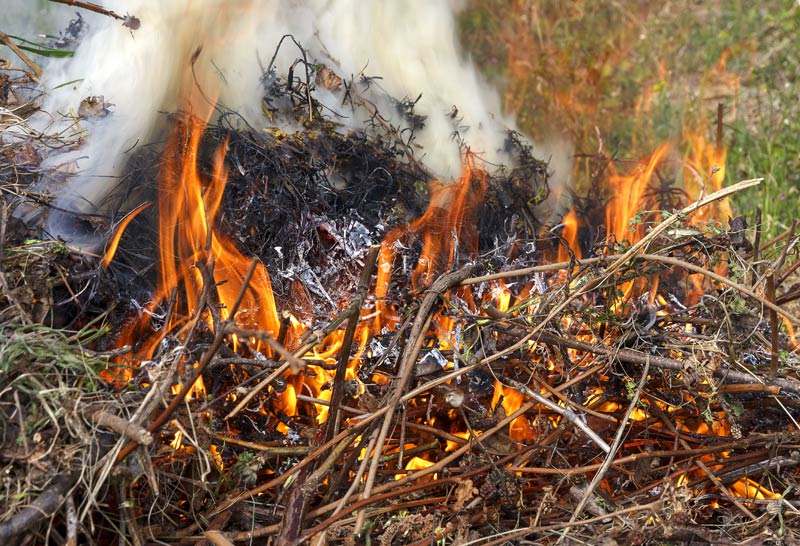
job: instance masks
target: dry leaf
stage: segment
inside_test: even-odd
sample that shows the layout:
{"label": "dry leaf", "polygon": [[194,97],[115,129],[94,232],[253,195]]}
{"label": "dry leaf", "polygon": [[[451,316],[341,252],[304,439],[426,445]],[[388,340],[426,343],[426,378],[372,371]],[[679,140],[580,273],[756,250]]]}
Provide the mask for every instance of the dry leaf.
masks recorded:
{"label": "dry leaf", "polygon": [[112,104],[104,102],[104,96],[100,95],[98,96],[91,96],[87,97],[81,101],[78,111],[78,115],[82,118],[95,117],[105,117],[109,112],[108,108]]}
{"label": "dry leaf", "polygon": [[335,91],[342,87],[344,81],[339,76],[326,66],[323,65],[318,71],[316,77],[316,84],[328,90]]}
{"label": "dry leaf", "polygon": [[474,487],[472,480],[468,479],[460,482],[455,492],[455,501],[452,509],[456,512],[461,511],[468,502],[471,501],[478,492],[477,488]]}

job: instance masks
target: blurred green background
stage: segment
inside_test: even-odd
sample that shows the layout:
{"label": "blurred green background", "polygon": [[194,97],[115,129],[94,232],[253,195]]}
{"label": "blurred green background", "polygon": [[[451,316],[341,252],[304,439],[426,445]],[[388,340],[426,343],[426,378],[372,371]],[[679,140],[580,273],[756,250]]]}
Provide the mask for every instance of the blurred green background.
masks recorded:
{"label": "blurred green background", "polygon": [[[756,206],[763,208],[764,231],[770,236],[785,230],[800,213],[800,143],[797,136],[800,129],[800,3],[795,0],[737,1],[669,1],[665,2],[596,0],[469,0],[459,19],[462,42],[490,80],[501,89],[506,109],[515,114],[522,130],[541,139],[557,126],[573,141],[576,154],[594,154],[602,143],[604,151],[619,159],[636,159],[650,154],[661,143],[669,139],[686,152],[688,132],[716,141],[718,103],[723,105],[722,143],[728,148],[725,185],[749,178],[765,177],[760,187],[736,195],[731,203],[734,214],[746,214],[752,226]],[[573,177],[579,194],[591,177],[590,167],[578,161]]]}

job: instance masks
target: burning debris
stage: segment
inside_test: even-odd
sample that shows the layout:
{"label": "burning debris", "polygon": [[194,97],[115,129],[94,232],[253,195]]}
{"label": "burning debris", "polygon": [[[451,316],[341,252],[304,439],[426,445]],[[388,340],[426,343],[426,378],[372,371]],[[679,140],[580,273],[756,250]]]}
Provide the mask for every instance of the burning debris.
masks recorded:
{"label": "burning debris", "polygon": [[[0,218],[0,331],[0,398],[5,492],[0,542],[77,543],[80,535],[97,544],[197,543],[350,544],[369,538],[384,544],[503,544],[521,540],[553,543],[590,532],[617,543],[737,540],[756,533],[775,538],[796,519],[797,409],[796,311],[788,307],[797,290],[781,290],[796,269],[794,228],[771,242],[750,241],[742,217],[727,225],[727,196],[759,183],[751,179],[725,188],[710,165],[725,161],[721,148],[698,141],[689,161],[676,160],[666,145],[631,166],[598,154],[595,185],[611,196],[568,212],[555,226],[540,217],[552,171],[513,130],[505,134],[501,168],[457,138],[461,166],[452,182],[435,177],[417,137],[430,121],[409,98],[377,104],[370,99],[375,80],[339,74],[301,48],[283,76],[272,62],[264,70],[261,125],[212,100],[200,83],[188,77],[161,142],[131,153],[118,184],[92,214],[66,210],[81,239],[103,247],[94,255],[75,241],[43,240],[33,219],[60,209],[56,180],[73,192],[76,176],[43,163],[43,142],[25,120],[13,118],[19,136],[0,149],[0,186],[7,195]],[[331,113],[324,100],[334,93],[368,118],[359,128]],[[112,122],[117,110],[96,94],[85,118],[109,113],[96,123]],[[676,188],[668,182],[684,169],[695,173],[703,189]],[[393,104],[403,121],[385,111]]]}

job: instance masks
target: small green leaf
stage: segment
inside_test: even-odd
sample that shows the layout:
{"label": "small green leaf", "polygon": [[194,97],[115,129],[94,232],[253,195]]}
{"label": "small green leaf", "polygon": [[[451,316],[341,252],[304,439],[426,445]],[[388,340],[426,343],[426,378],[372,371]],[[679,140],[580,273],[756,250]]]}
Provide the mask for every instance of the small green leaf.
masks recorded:
{"label": "small green leaf", "polygon": [[79,78],[71,81],[65,82],[54,87],[53,88],[54,90],[57,89],[64,87],[83,81],[83,78]]}
{"label": "small green leaf", "polygon": [[63,58],[70,57],[74,56],[74,51],[66,50],[62,50],[50,48],[37,48],[29,46],[23,45],[17,46],[21,49],[40,56],[56,58]]}
{"label": "small green leaf", "polygon": [[18,47],[23,50],[39,55],[47,57],[62,58],[74,56],[74,51],[54,48],[41,43],[34,42],[18,36],[10,35],[7,36],[19,42]]}

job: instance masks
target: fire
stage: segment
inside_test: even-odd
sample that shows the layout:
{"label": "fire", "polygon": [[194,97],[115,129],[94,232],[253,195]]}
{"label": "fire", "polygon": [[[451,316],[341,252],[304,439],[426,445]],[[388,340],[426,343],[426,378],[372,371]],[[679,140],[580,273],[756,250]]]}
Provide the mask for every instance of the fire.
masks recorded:
{"label": "fire", "polygon": [[113,259],[118,248],[119,242],[128,225],[142,212],[154,204],[152,202],[146,202],[136,207],[121,220],[109,242],[101,263],[102,268],[107,268]]}
{"label": "fire", "polygon": [[431,197],[428,207],[423,215],[406,226],[399,226],[388,232],[382,243],[378,263],[376,290],[378,318],[374,321],[373,333],[380,333],[383,326],[395,326],[398,319],[385,303],[394,269],[394,262],[398,252],[414,238],[422,240],[422,250],[411,276],[411,285],[415,289],[427,286],[437,275],[454,267],[465,254],[473,257],[477,252],[478,239],[477,228],[477,214],[487,186],[486,172],[476,167],[474,156],[468,152],[465,157],[462,176],[458,181],[448,184],[433,179],[430,185]]}
{"label": "fire", "polygon": [[640,161],[632,174],[626,175],[619,174],[614,167],[613,163],[610,164],[611,174],[608,183],[612,197],[606,207],[606,221],[605,225],[609,236],[614,236],[619,240],[627,239],[631,242],[636,242],[642,235],[641,226],[631,226],[631,221],[641,209],[642,199],[651,181],[655,170],[664,158],[670,148],[669,144],[665,143],[658,147],[646,160]]}
{"label": "fire", "polygon": [[[684,179],[687,192],[692,198],[696,199],[714,192],[722,188],[725,177],[727,148],[719,143],[714,144],[710,142],[705,135],[705,130],[702,126],[699,130],[687,132],[685,139],[688,146],[688,150],[684,165]],[[697,224],[709,220],[723,221],[733,216],[728,200],[726,199],[714,203],[696,213],[694,220]]]}
{"label": "fire", "polygon": [[[140,317],[130,322],[120,337],[120,344],[145,341],[132,358],[135,363],[152,357],[161,340],[173,332],[180,336],[201,321],[212,332],[230,317],[230,310],[241,296],[236,323],[243,330],[258,330],[277,338],[281,326],[268,272],[260,262],[246,287],[243,279],[252,262],[216,226],[228,176],[224,163],[228,143],[221,143],[214,154],[210,172],[206,173],[198,166],[199,146],[208,121],[187,113],[180,118],[167,143],[158,188],[159,280],[156,292]],[[396,329],[401,320],[400,310],[391,303],[392,280],[402,271],[409,280],[411,291],[423,291],[439,275],[478,255],[478,214],[487,186],[487,174],[477,166],[475,156],[466,152],[461,179],[447,185],[436,179],[430,182],[430,203],[421,217],[390,230],[382,242],[378,261],[374,311],[362,311],[343,379],[358,382],[358,395],[366,390],[356,373],[372,336]],[[287,435],[291,424],[284,417],[307,416],[320,427],[328,421],[333,367],[342,359],[343,329],[330,332],[306,357],[309,364],[302,374],[284,376],[281,392],[273,391],[258,411],[263,416],[278,416],[274,429]],[[605,223],[607,242],[637,242],[645,231],[635,217],[647,204],[647,193],[659,168],[666,160],[673,146],[665,142],[624,172],[609,161]],[[685,138],[690,148],[683,163],[686,183],[697,182],[700,188],[689,192],[693,198],[720,188],[724,179],[725,148],[711,145],[698,133]],[[433,316],[427,349],[453,353],[445,367],[453,368],[464,351],[463,322],[447,314],[447,305]],[[480,296],[484,305],[491,303],[500,313],[519,313],[513,304],[528,298],[533,286],[508,285],[500,279]],[[529,444],[538,440],[543,426],[558,427],[561,418],[550,412],[542,421],[524,414],[510,422],[507,434],[514,443]],[[712,423],[695,418],[678,419],[677,429],[701,435],[727,436],[731,433],[723,411],[716,414]],[[528,396],[497,381],[489,408],[509,416],[528,401]],[[576,258],[582,259],[580,233],[586,224],[574,209],[564,217],[562,236]],[[600,386],[584,403],[594,413],[618,414],[625,409],[625,400],[608,399]],[[241,339],[231,334],[229,343],[236,352],[272,355],[272,349],[259,338]],[[740,497],[751,499],[775,498],[771,491],[744,478],[730,487]],[[291,349],[312,322],[288,314],[284,344]],[[563,373],[565,368],[553,358],[535,356],[536,345],[528,347],[532,359],[552,373]],[[478,313],[470,287],[448,293]],[[404,466],[405,472],[428,468],[435,463],[415,456]],[[633,422],[655,421],[644,403],[630,414]],[[170,298],[172,311],[161,324],[152,319]],[[587,329],[570,334],[588,342],[604,342]],[[611,302],[611,311],[618,311],[634,286],[626,282],[621,300]],[[206,397],[201,376],[186,399]],[[467,439],[484,431],[467,429],[449,431],[450,435]],[[649,302],[664,301],[658,294],[658,278],[651,280]],[[415,263],[399,263],[409,248],[420,250]],[[182,446],[183,434],[178,430],[171,444],[176,450]],[[115,236],[105,258],[108,262],[113,257],[119,237]],[[314,306],[309,301],[297,306],[311,315]],[[557,260],[568,261],[571,255],[560,247]],[[576,361],[585,356],[570,348],[568,354]],[[460,444],[448,440],[445,451],[454,451]],[[562,323],[566,332],[586,327],[572,328],[567,317]],[[210,303],[218,306],[218,315],[204,310]],[[688,484],[693,474],[680,475],[678,482]],[[711,212],[714,218],[731,210],[720,208]],[[121,223],[118,233],[131,221],[133,214]],[[714,463],[714,455],[703,456],[702,461]],[[303,286],[292,286],[296,293],[304,292]],[[215,462],[221,467],[219,453],[214,452]],[[397,469],[397,480],[408,474]],[[375,382],[387,380],[380,375],[373,378]],[[542,386],[542,395],[554,394]],[[204,290],[210,299],[200,301]],[[706,180],[699,173],[711,173]]]}
{"label": "fire", "polygon": [[[152,358],[161,340],[171,333],[181,336],[201,320],[212,332],[230,317],[230,310],[241,294],[241,301],[234,321],[240,329],[261,331],[275,338],[281,329],[268,271],[258,262],[246,287],[244,279],[252,260],[241,253],[220,231],[216,223],[227,181],[227,173],[224,165],[227,143],[220,144],[214,154],[210,173],[202,172],[198,164],[200,143],[208,120],[186,112],[178,120],[165,147],[164,162],[158,179],[159,277],[155,293],[140,315],[126,324],[118,339],[118,344],[140,344],[127,362],[136,365],[143,360]],[[487,183],[486,173],[477,167],[473,155],[466,153],[463,177],[450,185],[432,180],[430,204],[423,215],[409,224],[390,231],[383,242],[379,258],[375,292],[377,299],[376,312],[366,315],[357,329],[354,341],[354,355],[349,359],[345,379],[358,381],[360,393],[365,389],[357,377],[358,366],[369,342],[370,334],[397,323],[396,313],[386,302],[397,254],[402,245],[420,243],[421,254],[409,273],[413,289],[426,287],[438,275],[477,254],[477,214]],[[335,330],[311,351],[308,360],[324,362],[326,367],[309,365],[308,373],[285,377],[285,388],[272,402],[273,409],[288,417],[300,412],[298,394],[306,394],[314,399],[315,417],[320,425],[327,420],[333,375],[328,369],[338,361],[344,335],[343,330]],[[454,319],[439,313],[433,323],[440,333],[442,348],[461,350]],[[242,340],[231,334],[230,344],[237,352],[252,351],[269,356],[273,350],[258,338]],[[289,315],[286,342],[289,347],[307,328],[299,318]],[[499,306],[505,310],[509,305],[511,294],[504,284],[499,284],[493,294]],[[161,324],[153,319],[170,298],[172,311]],[[200,377],[189,396],[199,398],[205,396]],[[469,290],[465,289],[458,294],[464,301],[472,302]],[[113,257],[119,237],[106,254],[108,262]],[[218,304],[218,315],[204,310]],[[278,431],[287,432],[287,424],[277,423]],[[207,300],[200,301],[205,288],[209,295]]]}
{"label": "fire", "polygon": [[510,306],[512,298],[512,294],[504,281],[499,280],[497,284],[492,288],[491,292],[496,307],[499,311],[504,312],[508,310]]}
{"label": "fire", "polygon": [[[572,210],[562,219],[563,227],[562,237],[578,261],[582,258],[582,253],[580,249],[580,244],[578,239],[579,227],[579,219],[576,212]],[[568,261],[570,258],[569,252],[563,246],[559,246],[557,259],[559,262]]]}
{"label": "fire", "polygon": [[[201,400],[206,398],[206,388],[202,376],[199,376],[185,396],[187,402],[193,399]],[[176,384],[171,387],[171,391],[173,395],[178,395],[182,388],[180,384]]]}
{"label": "fire", "polygon": [[419,470],[427,468],[435,464],[431,462],[416,456],[415,455],[406,465],[405,469],[411,471],[415,470]]}
{"label": "fire", "polygon": [[[221,144],[214,155],[212,172],[207,178],[200,175],[198,164],[198,147],[207,122],[187,113],[173,130],[166,146],[158,187],[159,267],[159,282],[155,293],[141,317],[127,325],[120,337],[120,344],[148,340],[135,354],[137,360],[151,358],[159,341],[174,328],[187,325],[198,311],[199,297],[208,281],[215,282],[213,290],[220,305],[220,320],[229,319],[229,311],[243,287],[243,280],[251,260],[242,255],[214,226],[227,179],[224,163],[226,144]],[[259,328],[277,336],[279,324],[269,276],[263,265],[259,264],[244,294],[237,323],[244,328]],[[153,336],[144,335],[156,310],[176,290],[175,311]],[[212,270],[212,278],[204,281],[202,270],[205,266]],[[212,330],[215,326],[211,313],[203,317]],[[269,354],[269,348],[256,341],[257,350]]]}
{"label": "fire", "polygon": [[[428,468],[434,464],[433,462],[429,461],[417,456],[411,458],[405,466],[405,471],[412,472],[416,470],[422,470]],[[405,477],[407,473],[399,473],[395,475],[395,479],[399,480]],[[436,474],[433,475],[434,479],[436,478]]]}
{"label": "fire", "polygon": [[[227,180],[227,174],[224,164],[227,143],[220,144],[214,155],[210,174],[201,173],[198,163],[198,151],[207,120],[185,112],[175,125],[165,147],[164,160],[158,179],[159,280],[154,295],[141,314],[125,325],[118,339],[118,345],[129,344],[137,348],[130,359],[119,362],[134,364],[152,358],[161,340],[177,328],[179,338],[200,319],[212,330],[219,327],[212,312],[205,311],[200,316],[200,306],[209,304],[218,307],[218,321],[230,319],[230,310],[242,292],[237,323],[241,328],[262,330],[273,336],[278,334],[279,322],[269,277],[265,267],[258,262],[248,285],[244,287],[244,277],[252,261],[240,253],[234,244],[219,232],[215,224]],[[171,311],[162,324],[153,324],[157,310],[172,297]],[[248,340],[253,350],[270,356],[272,350],[260,340]],[[206,395],[200,376],[188,396],[200,398]],[[106,375],[113,380],[128,379],[130,372],[120,368]],[[107,254],[110,261],[119,237],[115,237]],[[234,349],[241,343],[234,334],[231,338]],[[200,301],[205,288],[208,301]],[[121,229],[131,220],[130,214]],[[146,207],[139,207],[137,214]]]}
{"label": "fire", "polygon": [[[166,162],[161,174],[159,188],[159,224],[160,282],[153,303],[160,303],[176,288],[182,284],[186,312],[190,315],[197,312],[199,295],[202,291],[204,281],[199,267],[213,260],[213,272],[222,320],[227,320],[229,312],[243,286],[243,279],[251,260],[245,257],[213,227],[227,180],[224,164],[226,144],[221,145],[214,156],[213,169],[209,180],[205,184],[198,171],[198,147],[206,123],[191,115],[184,127],[177,127],[167,145],[165,154]],[[279,332],[279,323],[268,273],[260,263],[245,293],[237,321],[243,327],[264,329],[274,336]],[[205,316],[209,326],[214,327],[211,316]],[[259,350],[268,352],[266,348],[257,345]]]}
{"label": "fire", "polygon": [[174,435],[173,439],[170,443],[170,445],[173,449],[177,451],[177,450],[181,449],[182,445],[183,435],[183,431],[177,430]]}
{"label": "fire", "polygon": [[781,499],[781,495],[772,491],[748,478],[742,478],[731,486],[732,492],[738,496],[744,498],[751,500],[776,500]]}
{"label": "fire", "polygon": [[[496,408],[499,403],[502,407],[507,416],[519,409],[526,400],[523,394],[513,388],[506,387],[496,380],[495,388],[491,404],[491,408]],[[510,425],[509,434],[512,440],[520,442],[535,440],[538,436],[527,417],[523,415],[513,420]]]}

